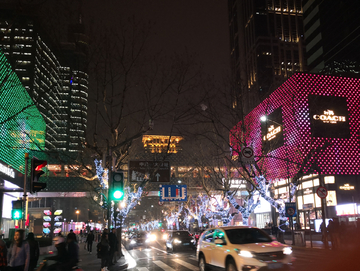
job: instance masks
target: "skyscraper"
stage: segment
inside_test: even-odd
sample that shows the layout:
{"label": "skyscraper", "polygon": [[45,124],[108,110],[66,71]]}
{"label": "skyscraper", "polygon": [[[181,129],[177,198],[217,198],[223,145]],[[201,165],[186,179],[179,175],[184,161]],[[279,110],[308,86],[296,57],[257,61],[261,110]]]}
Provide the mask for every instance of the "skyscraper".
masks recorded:
{"label": "skyscraper", "polygon": [[234,102],[233,106],[242,106],[246,114],[287,78],[296,72],[303,71],[305,67],[304,59],[303,30],[303,12],[301,4],[301,0],[228,0],[229,14],[231,61],[233,76],[237,85],[233,91]]}
{"label": "skyscraper", "polygon": [[[73,41],[67,44],[72,48],[65,50],[54,50],[60,46],[53,44],[42,30],[35,16],[20,13],[12,9],[5,9],[0,11],[0,30],[2,34],[1,46],[10,63],[42,115],[46,123],[46,129],[45,150],[67,151],[74,152],[82,151],[82,143],[85,139],[86,120],[87,114],[88,76],[84,69],[85,65],[79,65],[80,61],[83,64],[85,60],[79,61],[80,57],[78,57],[80,50],[78,50],[77,41]],[[82,59],[86,58],[87,54],[81,54]],[[82,42],[81,42],[82,46],[88,45]]]}
{"label": "skyscraper", "polygon": [[[360,42],[360,22],[358,18],[360,10],[360,2],[356,1],[330,0],[332,1],[316,0],[303,0],[304,18],[304,25],[306,45],[307,64],[310,72],[321,72],[324,68],[333,69],[341,69],[348,72],[355,68],[343,67],[352,63],[350,62],[360,62],[360,55],[358,47]],[[342,71],[334,71],[335,73]]]}

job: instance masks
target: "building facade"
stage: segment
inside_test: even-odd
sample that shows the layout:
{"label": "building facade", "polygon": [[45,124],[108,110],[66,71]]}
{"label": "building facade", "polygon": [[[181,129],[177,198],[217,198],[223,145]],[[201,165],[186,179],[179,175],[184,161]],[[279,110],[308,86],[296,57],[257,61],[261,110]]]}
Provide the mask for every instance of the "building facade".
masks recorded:
{"label": "building facade", "polygon": [[25,153],[30,153],[33,151],[40,151],[44,150],[45,144],[45,134],[46,124],[42,116],[16,74],[12,69],[5,56],[0,49],[0,106],[1,110],[0,119],[0,147],[0,223],[1,233],[7,237],[8,229],[15,226],[14,222],[11,218],[12,201],[17,199],[23,195],[24,179],[23,175],[25,172]]}
{"label": "building facade", "polygon": [[301,0],[259,0],[255,1],[251,0],[228,0],[230,36],[231,65],[236,86],[233,92],[235,103],[240,103],[233,106],[241,106],[244,110],[245,114],[249,113],[259,102],[284,81],[293,74],[305,70],[304,53],[305,49],[303,44],[303,12]]}
{"label": "building facade", "polygon": [[[338,77],[312,74],[295,74],[246,116],[244,123],[239,123],[237,128],[231,133],[234,150],[241,150],[241,144],[253,147],[258,164],[265,170],[264,174],[274,183],[273,191],[274,197],[289,200],[290,180],[298,182],[295,198],[299,212],[299,220],[303,227],[310,227],[310,220],[322,219],[321,200],[316,194],[318,186],[325,186],[328,191],[326,201],[325,216],[329,218],[337,216],[356,216],[358,212],[357,207],[360,203],[360,146],[359,142],[360,122],[359,107],[360,80],[355,78]],[[243,124],[245,128],[245,143],[237,141],[238,130]],[[259,119],[263,116],[267,116],[267,120],[263,122]]]}
{"label": "building facade", "polygon": [[[2,37],[1,46],[5,54],[19,78],[41,113],[46,123],[46,129],[45,150],[69,151],[72,152],[81,151],[85,136],[87,114],[88,76],[86,72],[82,70],[83,66],[69,66],[75,63],[66,61],[65,54],[55,53],[56,46],[49,40],[34,16],[22,14],[18,14],[16,10],[4,9],[0,11],[0,28]],[[76,51],[75,44],[72,52]]]}
{"label": "building facade", "polygon": [[360,11],[360,3],[356,1],[350,3],[347,1],[340,1],[307,0],[303,1],[304,17],[304,31],[306,43],[307,66],[310,72],[318,72],[326,69],[339,69],[336,72],[344,71],[351,72],[351,71],[359,73],[358,63],[360,60],[360,55],[358,51],[358,45],[360,41],[360,23],[357,18]]}

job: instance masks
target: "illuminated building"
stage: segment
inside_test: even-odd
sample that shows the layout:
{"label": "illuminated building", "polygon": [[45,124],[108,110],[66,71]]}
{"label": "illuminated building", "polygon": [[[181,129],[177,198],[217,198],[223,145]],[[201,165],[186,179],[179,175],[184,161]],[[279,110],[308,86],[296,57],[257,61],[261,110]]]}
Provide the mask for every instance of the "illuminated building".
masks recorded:
{"label": "illuminated building", "polygon": [[[81,142],[85,140],[85,135],[87,112],[87,101],[88,79],[87,73],[80,69],[84,66],[76,66],[66,60],[65,53],[60,51],[55,53],[54,48],[56,47],[48,39],[47,35],[43,33],[36,19],[32,16],[20,14],[16,11],[7,9],[0,10],[0,31],[3,36],[1,46],[11,65],[42,115],[46,123],[46,127],[45,150],[51,150],[77,152],[82,149]],[[72,51],[77,53],[76,42],[74,42],[75,49]],[[79,58],[73,53],[74,59]]]}
{"label": "illuminated building", "polygon": [[176,153],[181,150],[180,146],[179,145],[180,141],[184,138],[180,136],[173,136],[151,135],[144,135],[142,139],[143,145],[146,151],[150,153],[162,153],[166,151],[168,153]]}
{"label": "illuminated building", "polygon": [[303,53],[305,49],[303,45],[303,12],[301,4],[301,0],[262,0],[258,1],[248,0],[228,0],[230,41],[231,66],[233,73],[233,77],[238,86],[234,91],[234,106],[240,106],[244,108],[246,114],[250,112],[259,102],[291,75],[295,73],[304,71],[304,58]]}
{"label": "illuminated building", "polygon": [[21,187],[23,187],[23,179],[25,159],[25,154],[34,151],[43,151],[45,144],[45,135],[46,123],[16,74],[12,69],[5,56],[0,49],[0,134],[0,188],[0,207],[2,210],[0,220],[0,228],[7,234],[9,228],[14,228],[14,222],[11,218],[12,201],[22,196]]}
{"label": "illuminated building", "polygon": [[[293,177],[299,172],[299,167],[306,158],[303,173],[299,178],[300,182],[297,193],[297,200],[300,216],[300,220],[304,225],[305,217],[305,211],[309,211],[313,219],[321,218],[320,209],[321,201],[315,192],[320,185],[324,185],[328,190],[326,217],[336,217],[336,210],[344,204],[355,203],[360,203],[360,146],[359,142],[360,122],[360,79],[310,74],[295,74],[247,115],[244,120],[246,145],[253,147],[256,159],[263,158],[259,163],[265,170],[265,176],[274,183],[274,196],[279,198],[288,199],[288,179]],[[235,136],[240,133],[237,127],[232,134],[232,146],[237,151],[240,147]],[[272,126],[280,132],[270,134],[267,128]],[[259,117],[268,116],[268,121],[262,123]],[[242,123],[237,126],[241,127]]]}

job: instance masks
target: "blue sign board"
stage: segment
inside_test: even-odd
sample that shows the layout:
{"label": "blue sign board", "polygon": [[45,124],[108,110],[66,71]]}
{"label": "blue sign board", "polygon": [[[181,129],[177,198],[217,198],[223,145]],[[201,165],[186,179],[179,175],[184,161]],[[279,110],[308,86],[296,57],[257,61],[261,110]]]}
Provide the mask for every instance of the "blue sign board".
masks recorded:
{"label": "blue sign board", "polygon": [[285,203],[285,213],[286,217],[295,217],[296,215],[296,203]]}
{"label": "blue sign board", "polygon": [[187,185],[160,185],[160,201],[187,201]]}

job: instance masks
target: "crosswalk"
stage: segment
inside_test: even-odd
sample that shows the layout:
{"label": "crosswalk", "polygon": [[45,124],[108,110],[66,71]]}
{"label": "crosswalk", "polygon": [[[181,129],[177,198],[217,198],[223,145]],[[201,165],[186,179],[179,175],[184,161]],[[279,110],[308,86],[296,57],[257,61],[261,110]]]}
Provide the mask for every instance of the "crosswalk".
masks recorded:
{"label": "crosswalk", "polygon": [[145,267],[138,266],[132,269],[134,271],[166,271],[191,270],[195,271],[199,270],[197,263],[194,258],[193,260],[189,258],[185,260],[186,259],[182,260],[178,258],[174,258],[176,259],[166,259],[166,261],[162,260],[153,260],[151,264],[147,262],[147,266]]}

